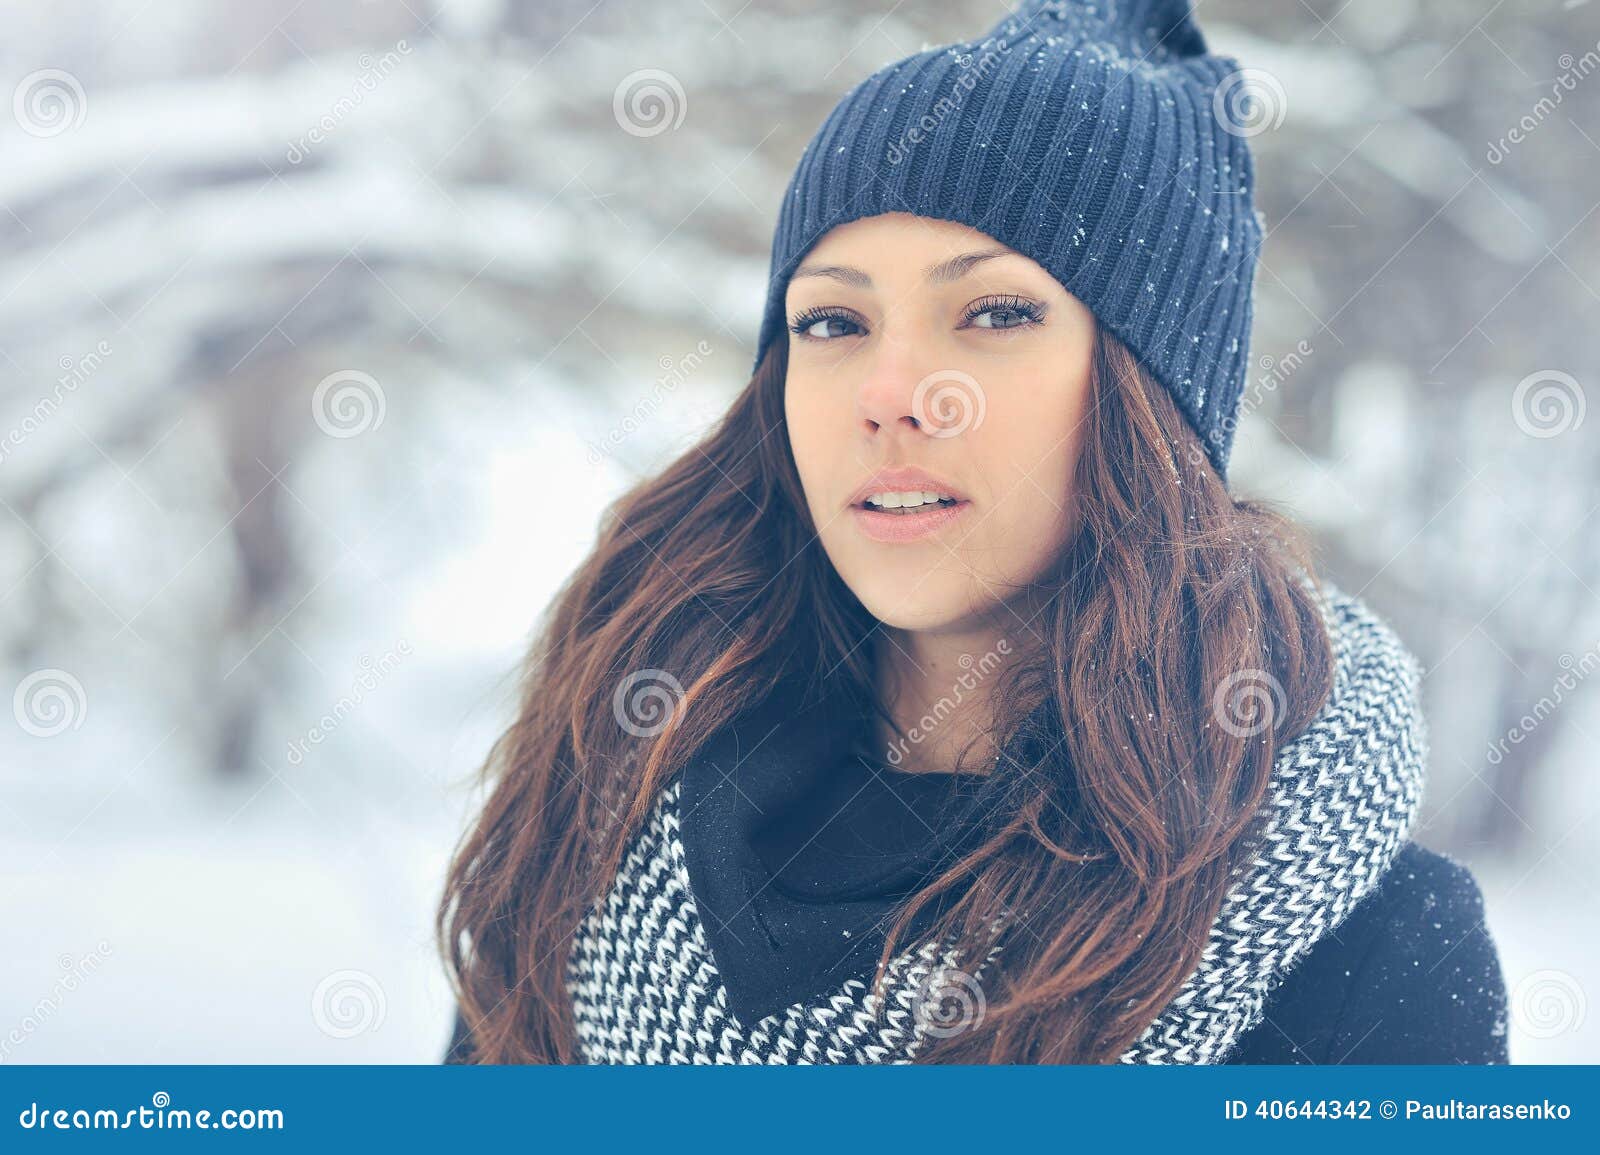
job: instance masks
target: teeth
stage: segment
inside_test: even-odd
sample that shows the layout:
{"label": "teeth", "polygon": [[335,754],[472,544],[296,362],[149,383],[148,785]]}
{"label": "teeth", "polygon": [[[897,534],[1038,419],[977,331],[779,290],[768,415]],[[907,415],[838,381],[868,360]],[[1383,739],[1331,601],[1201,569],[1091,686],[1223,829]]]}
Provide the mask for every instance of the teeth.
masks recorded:
{"label": "teeth", "polygon": [[940,501],[954,501],[953,496],[929,491],[906,491],[902,492],[887,492],[868,495],[867,504],[883,509],[914,508],[924,505],[936,504]]}

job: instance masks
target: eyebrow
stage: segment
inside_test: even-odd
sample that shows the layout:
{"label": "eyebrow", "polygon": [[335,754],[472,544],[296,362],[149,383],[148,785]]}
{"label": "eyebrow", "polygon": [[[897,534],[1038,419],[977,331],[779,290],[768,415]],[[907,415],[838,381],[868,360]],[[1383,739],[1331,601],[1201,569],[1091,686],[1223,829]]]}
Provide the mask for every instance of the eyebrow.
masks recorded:
{"label": "eyebrow", "polygon": [[[944,284],[959,280],[984,261],[1014,255],[1009,249],[992,248],[960,254],[926,268],[923,273],[924,279],[933,284]],[[791,276],[791,281],[807,277],[820,277],[829,278],[854,287],[869,289],[874,286],[869,274],[850,266],[809,264],[800,266]]]}

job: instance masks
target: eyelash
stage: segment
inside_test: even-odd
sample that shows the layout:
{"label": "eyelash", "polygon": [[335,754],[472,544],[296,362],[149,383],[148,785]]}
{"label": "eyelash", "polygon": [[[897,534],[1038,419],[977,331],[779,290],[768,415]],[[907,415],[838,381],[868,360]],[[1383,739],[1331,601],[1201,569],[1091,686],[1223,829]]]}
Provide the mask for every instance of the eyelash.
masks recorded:
{"label": "eyelash", "polygon": [[[982,298],[969,306],[963,318],[963,324],[969,324],[978,317],[990,312],[1008,312],[1020,315],[1024,319],[1017,324],[1001,327],[987,326],[997,332],[1007,332],[1042,323],[1045,307],[1029,299],[1011,295],[998,295]],[[839,339],[812,336],[805,331],[821,321],[836,319],[861,326],[856,314],[836,306],[819,306],[805,311],[793,319],[789,326],[790,331],[803,340],[822,342]]]}
{"label": "eyelash", "polygon": [[964,319],[968,322],[985,313],[1001,311],[1018,313],[1024,317],[1024,322],[1007,327],[1013,329],[1024,328],[1042,321],[1045,310],[1044,306],[1028,299],[1012,295],[997,295],[984,298],[970,306]]}

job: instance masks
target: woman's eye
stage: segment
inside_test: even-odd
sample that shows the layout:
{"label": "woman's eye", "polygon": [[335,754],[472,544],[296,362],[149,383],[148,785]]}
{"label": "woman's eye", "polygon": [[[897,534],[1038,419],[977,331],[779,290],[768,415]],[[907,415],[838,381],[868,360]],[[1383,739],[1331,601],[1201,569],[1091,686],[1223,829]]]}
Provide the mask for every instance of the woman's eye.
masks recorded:
{"label": "woman's eye", "polygon": [[822,319],[812,323],[805,329],[806,335],[820,339],[825,339],[847,335],[853,327],[851,322],[843,318],[834,317]]}
{"label": "woman's eye", "polygon": [[1020,301],[1007,303],[981,303],[971,309],[967,315],[967,322],[973,326],[995,329],[1013,329],[1039,322],[1041,310],[1027,302]]}
{"label": "woman's eye", "polygon": [[851,335],[860,328],[852,318],[837,314],[801,316],[790,327],[791,331],[804,339],[824,341]]}
{"label": "woman's eye", "polygon": [[973,323],[978,327],[1009,328],[1025,323],[1028,318],[1016,310],[1004,309],[993,309],[984,311],[975,318]]}

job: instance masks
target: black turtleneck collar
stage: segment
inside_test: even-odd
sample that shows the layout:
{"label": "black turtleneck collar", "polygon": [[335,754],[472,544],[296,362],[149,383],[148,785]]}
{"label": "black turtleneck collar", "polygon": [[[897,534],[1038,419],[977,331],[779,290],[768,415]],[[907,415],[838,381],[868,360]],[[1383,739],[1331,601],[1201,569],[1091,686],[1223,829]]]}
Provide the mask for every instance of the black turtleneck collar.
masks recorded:
{"label": "black turtleneck collar", "polygon": [[[815,800],[843,766],[866,782],[877,768],[854,766],[867,715],[835,694],[804,693],[790,681],[708,741],[685,767],[679,807],[680,834],[691,891],[732,1012],[746,1028],[794,1003],[836,988],[852,977],[869,982],[899,902],[980,830],[979,824],[966,821],[980,792],[963,788],[919,847],[861,860],[859,877],[847,877],[856,867],[835,867],[832,880],[814,873],[804,888],[785,886],[771,852],[773,830],[789,814]],[[912,924],[913,936],[936,917],[941,906],[931,903]],[[928,776],[928,788],[947,785],[951,775]]]}

